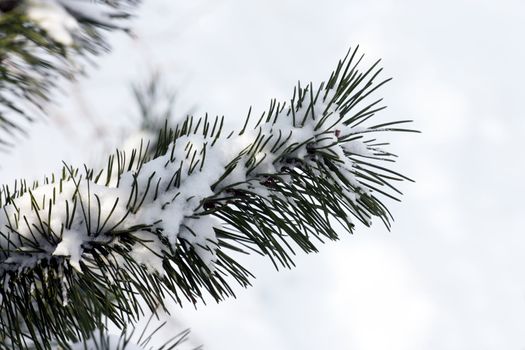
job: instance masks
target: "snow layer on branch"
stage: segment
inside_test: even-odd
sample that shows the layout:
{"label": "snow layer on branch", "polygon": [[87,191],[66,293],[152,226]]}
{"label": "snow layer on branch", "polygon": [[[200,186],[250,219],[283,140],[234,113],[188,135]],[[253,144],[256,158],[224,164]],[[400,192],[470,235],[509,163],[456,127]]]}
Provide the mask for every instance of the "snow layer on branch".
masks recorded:
{"label": "snow layer on branch", "polygon": [[80,22],[86,22],[107,28],[118,29],[127,29],[120,25],[120,20],[130,16],[127,12],[113,8],[101,1],[77,0],[26,0],[25,9],[27,16],[39,26],[46,31],[51,38],[65,46],[72,46],[75,42],[75,38],[80,32]]}
{"label": "snow layer on branch", "polygon": [[[311,155],[312,150],[322,151],[336,157],[340,163],[341,174],[353,187],[352,191],[345,191],[353,202],[359,197],[359,191],[363,193],[369,193],[369,189],[361,184],[355,176],[354,162],[345,153],[356,155],[371,155],[369,148],[359,137],[347,142],[339,142],[350,135],[365,132],[369,129],[358,129],[352,128],[342,123],[342,118],[338,111],[338,105],[329,102],[333,100],[333,91],[328,91],[326,98],[319,98],[309,101],[307,97],[295,110],[294,123],[289,109],[284,109],[278,113],[273,122],[264,124],[261,128],[262,135],[290,135],[286,145],[297,145],[287,156],[298,159],[316,169],[315,163],[318,159],[316,155]],[[258,172],[276,173],[283,166],[287,165],[277,154],[273,154],[268,150],[263,150],[257,157],[264,160],[257,167]],[[338,182],[343,190],[347,187],[334,175],[331,180]]]}
{"label": "snow layer on branch", "polygon": [[77,21],[59,2],[52,0],[30,0],[28,2],[26,12],[28,17],[46,31],[51,38],[65,46],[71,46],[74,42],[74,35],[79,31],[80,27]]}
{"label": "snow layer on branch", "polygon": [[[353,140],[350,147],[340,140],[356,131],[344,126],[335,104],[329,97],[292,106],[296,117],[294,122],[289,109],[278,110],[277,117],[232,138],[220,137],[212,148],[210,140],[197,133],[181,136],[169,146],[166,154],[145,163],[139,168],[124,172],[107,187],[77,175],[72,179],[42,186],[15,199],[0,210],[0,247],[11,251],[4,252],[0,272],[22,270],[54,256],[64,257],[74,269],[82,271],[81,263],[89,256],[90,248],[97,244],[110,246],[120,244],[121,235],[133,235],[137,242],[130,253],[136,262],[142,264],[152,273],[163,275],[163,251],[176,250],[181,241],[191,245],[202,260],[212,271],[218,244],[214,229],[222,224],[211,215],[201,215],[204,200],[219,193],[229,186],[250,191],[266,198],[276,193],[259,182],[266,175],[278,174],[282,181],[289,181],[289,176],[281,172],[281,167],[291,165],[286,162],[292,157],[316,168],[317,152],[324,152],[338,161],[341,174],[354,188],[347,188],[339,177],[318,171],[320,176],[327,176],[341,187],[353,203],[368,190],[355,178],[353,161],[344,152],[368,153],[367,145],[358,139]],[[274,141],[280,133],[286,141],[278,152],[271,152],[271,142],[258,149],[252,163],[248,151],[256,142],[258,135],[274,136]],[[212,190],[212,186],[223,176],[226,167],[238,158],[235,169]],[[249,164],[254,164],[248,174]]]}
{"label": "snow layer on branch", "polygon": [[62,234],[62,239],[53,252],[53,255],[60,256],[70,256],[69,262],[73,268],[74,268],[78,271],[82,271],[79,263],[82,255],[82,245],[87,239],[84,232],[74,232],[72,233],[65,231]]}
{"label": "snow layer on branch", "polygon": [[[196,251],[207,265],[212,265],[216,243],[213,227],[217,223],[210,218],[191,218],[203,199],[212,195],[211,186],[223,172],[227,160],[220,157],[211,157],[203,166],[202,171],[195,171],[190,174],[190,162],[184,161],[182,168],[179,160],[186,160],[186,149],[190,146],[203,147],[202,138],[194,135],[179,138],[165,155],[145,163],[139,172],[132,170],[121,175],[118,187],[107,187],[81,178],[43,186],[14,200],[13,204],[6,205],[0,213],[0,230],[4,235],[0,237],[0,247],[5,248],[18,248],[18,252],[6,255],[1,270],[22,269],[31,267],[40,260],[56,256],[68,257],[70,265],[80,271],[80,263],[83,252],[94,244],[101,243],[109,245],[118,244],[117,233],[129,231],[137,238],[148,242],[137,246],[131,254],[151,271],[163,273],[161,257],[152,253],[161,254],[162,244],[153,234],[142,230],[131,230],[138,225],[146,226],[150,232],[158,231],[169,241],[172,249],[177,249],[178,236],[184,226],[184,239],[195,247]],[[180,185],[175,186],[173,178],[180,171]],[[38,247],[39,253],[26,254],[25,250]],[[56,244],[46,239],[42,233],[53,236]],[[160,189],[156,195],[154,188]],[[10,242],[5,238],[10,237]]]}

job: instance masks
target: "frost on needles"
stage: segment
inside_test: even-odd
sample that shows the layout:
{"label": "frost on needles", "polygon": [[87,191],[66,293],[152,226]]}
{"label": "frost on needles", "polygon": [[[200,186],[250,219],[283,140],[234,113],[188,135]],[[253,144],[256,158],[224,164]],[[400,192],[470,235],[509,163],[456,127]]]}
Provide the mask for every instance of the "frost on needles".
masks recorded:
{"label": "frost on needles", "polygon": [[[360,59],[353,50],[341,61],[326,84],[297,86],[289,103],[272,102],[268,111],[256,119],[249,113],[242,130],[225,131],[222,118],[188,118],[173,129],[163,128],[154,142],[145,141],[131,153],[117,152],[109,157],[106,168],[99,170],[65,166],[61,174],[46,178],[43,184],[31,186],[22,181],[11,187],[2,187],[0,221],[1,332],[17,340],[22,332],[34,339],[86,339],[105,316],[122,327],[142,314],[140,297],[152,311],[163,306],[168,297],[180,303],[183,298],[195,303],[207,293],[217,301],[234,294],[229,285],[232,278],[243,286],[249,285],[250,273],[235,261],[233,255],[252,251],[269,257],[276,266],[292,267],[295,249],[313,253],[325,239],[338,239],[331,220],[336,220],[350,233],[356,220],[369,227],[376,216],[388,226],[392,217],[382,201],[385,197],[396,199],[399,192],[391,183],[408,179],[384,166],[395,157],[375,138],[379,132],[411,131],[397,126],[405,121],[375,125],[371,122],[375,113],[383,108],[380,99],[370,102],[371,94],[388,80],[378,80],[378,62],[362,73],[359,69]],[[17,326],[18,319],[25,319],[24,330]]]}

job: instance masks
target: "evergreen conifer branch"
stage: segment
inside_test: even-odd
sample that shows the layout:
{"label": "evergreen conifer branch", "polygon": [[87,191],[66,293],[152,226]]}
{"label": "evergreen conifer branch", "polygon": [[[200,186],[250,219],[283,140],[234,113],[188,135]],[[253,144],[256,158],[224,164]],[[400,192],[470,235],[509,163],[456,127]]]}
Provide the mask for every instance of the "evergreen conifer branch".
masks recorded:
{"label": "evergreen conifer branch", "polygon": [[83,73],[82,67],[95,56],[108,51],[109,47],[104,32],[112,30],[129,30],[118,23],[129,17],[133,7],[138,4],[139,0],[96,1],[82,0],[9,0],[13,5],[5,8],[10,10],[0,14],[0,150],[12,146],[10,135],[14,132],[23,132],[25,123],[45,114],[42,110],[52,98],[58,82],[64,79],[71,80]]}
{"label": "evergreen conifer branch", "polygon": [[[292,267],[295,250],[315,253],[320,242],[339,239],[331,220],[337,220],[350,234],[354,229],[354,219],[368,227],[376,216],[388,227],[392,218],[382,199],[397,199],[401,194],[394,185],[397,181],[410,180],[385,166],[396,157],[384,149],[385,144],[375,141],[375,135],[384,132],[413,131],[402,127],[406,120],[366,127],[375,113],[383,109],[380,99],[368,103],[369,95],[389,80],[380,80],[378,64],[363,72],[360,68],[355,49],[340,62],[326,84],[297,87],[289,104],[272,101],[269,110],[254,121],[249,113],[242,130],[225,132],[222,118],[188,118],[173,129],[163,128],[154,143],[145,142],[131,153],[115,151],[104,170],[64,168],[62,174],[47,178],[42,185],[19,182],[13,187],[2,187],[0,199],[0,284],[1,306],[0,335],[20,348],[26,347],[28,338],[35,340],[36,349],[48,349],[52,338],[64,343],[88,338],[105,316],[122,328],[143,314],[141,298],[149,310],[166,309],[166,300],[197,302],[209,294],[216,302],[234,294],[230,284],[232,279],[242,286],[250,285],[251,274],[234,259],[235,254],[254,252],[269,257],[276,267]],[[18,319],[24,319],[24,328],[20,327]]]}

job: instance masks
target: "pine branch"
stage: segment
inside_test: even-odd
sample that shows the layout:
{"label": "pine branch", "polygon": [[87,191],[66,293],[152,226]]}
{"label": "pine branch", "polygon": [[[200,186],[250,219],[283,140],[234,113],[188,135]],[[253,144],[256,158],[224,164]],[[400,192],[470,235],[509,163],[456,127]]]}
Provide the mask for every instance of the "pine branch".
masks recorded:
{"label": "pine branch", "polygon": [[[188,118],[174,128],[161,130],[153,148],[146,141],[130,154],[119,151],[109,157],[106,168],[98,171],[65,166],[61,175],[47,178],[42,185],[19,182],[12,188],[3,187],[0,202],[0,267],[2,307],[0,333],[21,348],[25,347],[24,336],[41,340],[36,349],[47,349],[53,336],[62,341],[87,339],[103,315],[122,328],[144,313],[138,299],[143,298],[149,310],[166,309],[167,298],[182,304],[183,298],[195,303],[209,294],[216,302],[234,294],[230,284],[232,279],[242,286],[250,285],[251,274],[234,259],[235,254],[254,252],[269,257],[276,267],[292,267],[295,249],[315,253],[320,242],[339,239],[331,220],[337,220],[347,232],[353,232],[355,219],[369,227],[376,216],[389,228],[392,217],[382,199],[397,199],[400,194],[393,183],[409,179],[381,164],[395,160],[373,136],[379,133],[411,130],[400,127],[405,121],[363,127],[379,111],[381,100],[367,102],[371,93],[389,80],[379,80],[377,64],[361,73],[354,49],[341,61],[325,85],[297,87],[289,104],[272,101],[269,110],[255,121],[249,115],[241,131],[224,132],[222,118]],[[27,330],[19,328],[18,318],[24,319]]]}
{"label": "pine branch", "polygon": [[2,4],[0,15],[0,149],[5,149],[14,145],[10,141],[13,132],[23,132],[26,123],[45,115],[44,107],[53,97],[52,93],[63,79],[71,80],[83,73],[82,67],[96,55],[109,51],[109,47],[103,32],[117,29],[129,31],[120,23],[128,18],[133,7],[138,4],[138,0],[103,1],[75,0],[0,0]]}

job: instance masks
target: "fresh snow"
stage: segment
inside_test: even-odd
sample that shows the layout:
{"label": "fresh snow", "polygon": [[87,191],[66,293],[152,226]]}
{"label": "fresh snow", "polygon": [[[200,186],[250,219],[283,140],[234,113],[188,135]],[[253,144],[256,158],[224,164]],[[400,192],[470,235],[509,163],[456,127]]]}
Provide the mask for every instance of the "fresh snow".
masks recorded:
{"label": "fresh snow", "polygon": [[[64,256],[72,267],[81,272],[86,248],[95,243],[114,245],[120,243],[113,232],[128,232],[142,241],[133,248],[131,255],[151,273],[165,274],[161,252],[167,248],[153,232],[159,232],[169,243],[176,250],[181,239],[194,247],[195,251],[206,265],[213,271],[218,243],[214,229],[222,224],[218,219],[209,215],[200,215],[203,200],[216,194],[228,186],[249,190],[267,198],[276,194],[260,183],[260,176],[279,173],[282,166],[289,165],[281,162],[283,154],[271,152],[271,148],[277,135],[290,136],[279,152],[291,146],[292,151],[285,156],[298,158],[315,168],[315,157],[308,153],[307,146],[318,148],[337,157],[340,163],[340,171],[354,188],[347,188],[337,176],[331,176],[346,192],[348,199],[355,202],[361,192],[368,190],[355,178],[353,161],[344,153],[354,149],[357,154],[367,154],[367,146],[359,138],[351,141],[351,146],[338,141],[356,132],[341,123],[336,104],[329,105],[320,98],[316,101],[304,100],[301,107],[294,106],[297,122],[293,123],[288,108],[279,111],[277,117],[258,126],[249,123],[246,133],[229,138],[220,137],[212,148],[210,140],[198,133],[181,136],[170,145],[166,154],[143,164],[140,168],[122,173],[120,177],[109,174],[112,179],[109,186],[100,185],[77,174],[73,180],[64,180],[41,186],[15,199],[0,212],[0,247],[13,249],[13,243],[18,250],[6,255],[1,270],[21,270],[32,267],[40,261],[56,256]],[[254,155],[258,165],[248,174],[246,164],[249,154],[242,156],[233,171],[212,191],[212,187],[224,173],[225,167],[251,146],[257,140],[257,135],[273,135],[274,141],[269,142]],[[53,232],[56,241],[51,243],[38,234],[38,230]],[[191,159],[195,154],[195,161],[202,162],[190,173]],[[175,187],[174,175],[180,171],[180,185]],[[143,148],[151,138],[152,134],[144,134]],[[135,137],[126,147],[141,145]],[[150,230],[136,229],[137,225],[146,225]],[[289,181],[289,175],[280,175],[282,181]],[[31,251],[36,245],[39,249],[38,253]],[[204,148],[206,152],[204,163],[202,157]],[[28,245],[27,240],[37,241]],[[311,102],[314,110],[308,108]],[[319,123],[325,115],[324,123]],[[10,244],[5,237],[10,237]]]}
{"label": "fresh snow", "polygon": [[77,21],[59,2],[52,0],[28,0],[26,11],[28,17],[46,31],[51,38],[65,46],[71,46],[74,42],[74,36],[80,29],[79,23]]}
{"label": "fresh snow", "polygon": [[119,24],[120,20],[127,17],[128,13],[111,7],[101,1],[63,0],[27,0],[25,4],[25,9],[27,16],[39,26],[46,31],[51,38],[65,46],[72,46],[75,42],[75,36],[79,34],[81,29],[79,22],[86,22],[95,23],[100,26],[117,29],[126,29]]}
{"label": "fresh snow", "polygon": [[78,271],[81,272],[81,268],[79,264],[82,254],[82,245],[88,238],[83,231],[71,233],[65,230],[62,235],[62,239],[53,252],[52,255],[59,256],[69,256],[69,261],[70,265]]}

